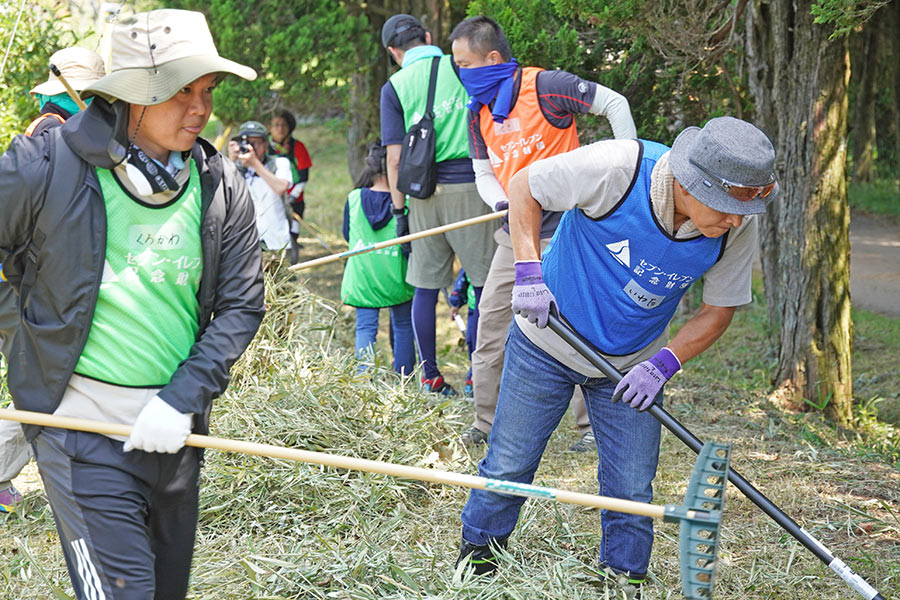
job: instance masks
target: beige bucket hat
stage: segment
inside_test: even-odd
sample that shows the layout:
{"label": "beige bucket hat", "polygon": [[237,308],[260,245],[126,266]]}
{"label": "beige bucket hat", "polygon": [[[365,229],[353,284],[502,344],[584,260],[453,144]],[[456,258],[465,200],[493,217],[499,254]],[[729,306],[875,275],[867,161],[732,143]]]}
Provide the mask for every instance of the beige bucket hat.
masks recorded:
{"label": "beige bucket hat", "polygon": [[139,105],[155,105],[166,101],[187,84],[209,73],[230,73],[251,81],[257,76],[253,69],[221,57],[216,48],[204,15],[198,12],[174,9],[163,9],[134,15],[121,21],[114,26],[111,36],[110,74],[84,89],[86,95],[94,94]]}
{"label": "beige bucket hat", "polygon": [[[50,58],[49,62],[57,67],[62,75],[74,90],[80,91],[89,85],[104,77],[106,73],[104,63],[101,57],[89,49],[78,47],[70,47],[55,52]],[[50,96],[65,93],[66,89],[60,80],[51,72],[47,81],[38,85],[29,92],[33,95],[40,94]]]}

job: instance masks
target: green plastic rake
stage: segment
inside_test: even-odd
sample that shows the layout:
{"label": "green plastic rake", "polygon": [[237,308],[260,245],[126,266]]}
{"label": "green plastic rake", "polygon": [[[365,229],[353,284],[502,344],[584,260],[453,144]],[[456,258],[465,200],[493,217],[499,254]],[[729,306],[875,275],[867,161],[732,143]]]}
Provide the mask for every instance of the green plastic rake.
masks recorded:
{"label": "green plastic rake", "polygon": [[694,466],[683,505],[679,509],[686,507],[702,508],[710,516],[706,518],[698,514],[693,518],[680,518],[679,548],[680,568],[684,598],[711,598],[717,567],[718,534],[724,502],[730,452],[730,446],[707,442],[703,447]]}
{"label": "green plastic rake", "polygon": [[[709,443],[705,444],[693,469],[684,503],[680,505],[657,505],[494,479],[458,473],[257,443],[192,434],[186,439],[186,445],[375,473],[410,479],[491,491],[500,493],[555,501],[662,519],[680,523],[679,544],[680,569],[685,599],[711,599],[716,569],[716,557],[730,450],[728,446]],[[0,410],[0,418],[35,425],[85,431],[107,435],[130,436],[130,426],[16,410]]]}

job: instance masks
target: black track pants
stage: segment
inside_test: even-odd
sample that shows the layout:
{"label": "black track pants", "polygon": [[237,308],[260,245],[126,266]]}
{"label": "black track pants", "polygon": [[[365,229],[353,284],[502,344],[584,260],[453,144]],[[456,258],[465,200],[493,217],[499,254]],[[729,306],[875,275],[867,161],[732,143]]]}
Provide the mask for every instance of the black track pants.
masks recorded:
{"label": "black track pants", "polygon": [[197,521],[198,480],[203,450],[185,447],[177,454],[146,453],[141,451],[122,452],[123,443],[99,434],[44,428],[34,440],[32,445],[54,516],[72,584],[78,600],[183,600],[186,596]]}

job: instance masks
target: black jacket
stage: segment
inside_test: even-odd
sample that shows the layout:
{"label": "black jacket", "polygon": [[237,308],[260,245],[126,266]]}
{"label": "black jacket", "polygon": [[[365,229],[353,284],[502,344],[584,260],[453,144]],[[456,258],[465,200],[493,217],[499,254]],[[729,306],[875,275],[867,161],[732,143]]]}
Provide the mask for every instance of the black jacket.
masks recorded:
{"label": "black jacket", "polygon": [[[179,411],[196,413],[195,431],[207,432],[210,403],[226,389],[230,368],[255,335],[264,314],[264,294],[260,251],[252,202],[243,180],[231,162],[225,160],[208,142],[198,139],[191,151],[200,173],[202,196],[201,230],[203,266],[199,291],[200,329],[188,357],[181,363],[159,396]],[[88,167],[84,181],[74,182],[68,198],[48,198],[46,202],[66,202],[65,221],[48,233],[38,255],[36,280],[27,297],[19,297],[20,324],[10,348],[8,382],[15,405],[18,409],[52,413],[58,406],[88,337],[105,261],[106,235],[106,212],[95,170]],[[36,138],[17,136],[0,160],[0,262],[14,287],[18,290],[26,248],[31,240],[50,177],[49,150],[54,135],[61,135],[77,156],[91,167],[114,168],[113,154],[121,154],[127,113],[124,103],[109,104],[97,97],[90,106],[47,134]]]}

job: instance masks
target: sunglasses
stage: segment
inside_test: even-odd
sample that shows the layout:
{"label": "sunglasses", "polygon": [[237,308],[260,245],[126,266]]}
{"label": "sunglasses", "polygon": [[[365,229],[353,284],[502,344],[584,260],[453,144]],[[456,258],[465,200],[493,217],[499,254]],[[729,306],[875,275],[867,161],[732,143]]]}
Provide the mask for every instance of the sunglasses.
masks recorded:
{"label": "sunglasses", "polygon": [[[762,185],[747,185],[735,183],[727,180],[713,173],[692,159],[688,159],[690,163],[717,184],[727,193],[734,198],[740,201],[750,201],[758,198],[765,198],[770,195],[776,183],[774,173],[770,175],[770,181]],[[709,182],[703,182],[711,185]]]}

